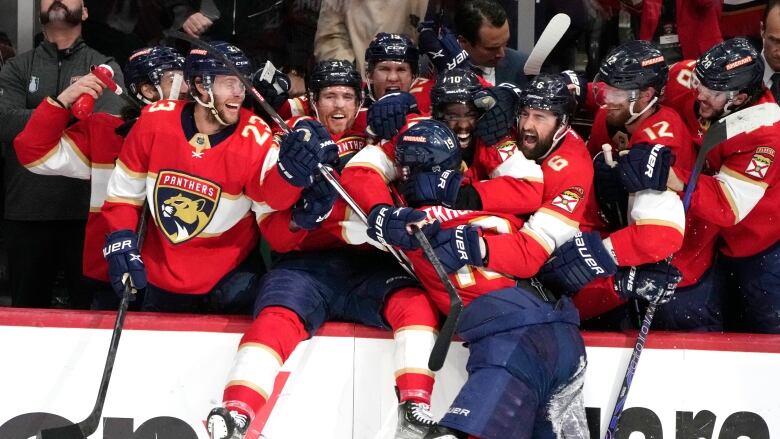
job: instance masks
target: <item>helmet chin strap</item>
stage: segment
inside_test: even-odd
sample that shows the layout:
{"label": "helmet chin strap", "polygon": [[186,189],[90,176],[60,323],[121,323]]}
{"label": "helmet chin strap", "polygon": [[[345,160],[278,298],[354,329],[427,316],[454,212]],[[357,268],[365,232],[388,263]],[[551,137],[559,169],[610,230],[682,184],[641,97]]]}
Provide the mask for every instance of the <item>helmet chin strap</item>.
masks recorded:
{"label": "helmet chin strap", "polygon": [[626,121],[625,125],[628,125],[632,123],[643,114],[653,107],[658,100],[658,96],[654,96],[652,100],[646,106],[646,107],[637,113],[634,112],[634,107],[636,103],[636,97],[632,98],[630,102],[629,109],[630,118]]}
{"label": "helmet chin strap", "polygon": [[231,124],[226,123],[220,116],[214,104],[215,100],[211,86],[211,78],[204,76],[203,79],[203,84],[206,89],[208,93],[209,99],[209,103],[204,103],[198,96],[192,95],[195,101],[200,105],[208,109],[215,118],[219,124],[224,126],[228,126]]}

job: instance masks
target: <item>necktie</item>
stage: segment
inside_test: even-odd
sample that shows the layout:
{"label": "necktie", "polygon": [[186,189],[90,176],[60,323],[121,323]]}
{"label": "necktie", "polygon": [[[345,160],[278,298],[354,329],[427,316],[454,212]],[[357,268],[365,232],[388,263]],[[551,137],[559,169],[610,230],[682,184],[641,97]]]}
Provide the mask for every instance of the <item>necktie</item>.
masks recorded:
{"label": "necktie", "polygon": [[780,73],[774,73],[771,78],[772,82],[771,87],[771,91],[774,97],[777,102],[780,102]]}

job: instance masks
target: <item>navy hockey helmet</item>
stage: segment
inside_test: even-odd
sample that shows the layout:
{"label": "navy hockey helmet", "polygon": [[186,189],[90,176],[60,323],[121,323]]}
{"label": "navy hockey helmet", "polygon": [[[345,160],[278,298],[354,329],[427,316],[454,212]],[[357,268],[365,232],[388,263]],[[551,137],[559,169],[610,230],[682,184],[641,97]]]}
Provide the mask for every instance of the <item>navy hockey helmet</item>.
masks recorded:
{"label": "navy hockey helmet", "polygon": [[734,38],[722,42],[707,50],[697,61],[694,71],[695,78],[704,86],[711,90],[718,91],[745,92],[751,97],[755,97],[763,91],[764,63],[756,49],[744,38]]}
{"label": "navy hockey helmet", "polygon": [[[204,49],[196,48],[191,49],[185,60],[184,69],[184,76],[193,91],[195,86],[192,82],[195,77],[203,77],[207,87],[210,87],[211,83],[215,75],[236,75],[221,60]],[[252,73],[252,65],[250,60],[246,56],[238,47],[222,41],[214,41],[211,44],[217,51],[225,55],[235,66],[240,73],[247,78],[251,77]]]}
{"label": "navy hockey helmet", "polygon": [[419,51],[412,40],[408,35],[392,33],[379,32],[369,44],[365,53],[365,57],[367,72],[372,72],[377,63],[384,61],[390,61],[405,62],[409,64],[414,75],[418,74],[419,60]]}
{"label": "navy hockey helmet", "polygon": [[359,101],[362,96],[362,79],[355,67],[351,62],[343,60],[324,60],[316,64],[310,76],[309,87],[309,92],[313,95],[311,100],[316,101],[320,93],[324,88],[332,86],[345,86],[353,88]]}
{"label": "navy hockey helmet", "polygon": [[560,75],[546,74],[540,74],[527,84],[522,93],[520,105],[523,107],[550,111],[559,117],[568,119],[572,116],[576,109],[576,100],[567,84]]}
{"label": "navy hockey helmet", "polygon": [[427,119],[416,123],[401,134],[396,146],[395,153],[396,164],[401,168],[413,174],[420,172],[438,172],[459,169],[462,160],[459,142],[454,132],[445,123],[432,119]]}
{"label": "navy hockey helmet", "polygon": [[146,101],[141,92],[141,85],[148,83],[159,89],[158,92],[162,97],[162,90],[159,88],[163,74],[168,71],[175,70],[183,71],[184,65],[184,57],[174,49],[166,46],[152,46],[134,51],[130,56],[124,70],[125,81],[130,92],[141,100]]}
{"label": "navy hockey helmet", "polygon": [[601,81],[615,88],[627,90],[640,90],[650,87],[655,88],[657,97],[662,95],[668,76],[669,68],[661,52],[649,42],[641,40],[635,40],[624,43],[612,50],[600,66],[596,82]]}
{"label": "navy hockey helmet", "polygon": [[483,87],[476,74],[468,68],[457,67],[439,75],[431,90],[431,102],[433,117],[440,120],[444,117],[444,110],[447,104],[458,103],[471,104],[475,93],[483,89]]}

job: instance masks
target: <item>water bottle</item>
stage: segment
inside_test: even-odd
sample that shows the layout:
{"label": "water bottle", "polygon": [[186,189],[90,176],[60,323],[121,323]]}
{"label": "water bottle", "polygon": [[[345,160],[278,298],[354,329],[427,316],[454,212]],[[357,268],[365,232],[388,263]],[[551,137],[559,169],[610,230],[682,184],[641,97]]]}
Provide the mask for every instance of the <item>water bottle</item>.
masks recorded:
{"label": "water bottle", "polygon": [[[80,95],[71,106],[71,113],[77,118],[81,120],[89,116],[93,111],[95,102],[95,98],[87,93]],[[113,79],[114,72],[110,66],[105,64],[102,64],[98,66],[92,66],[90,69],[95,76],[106,85],[108,89],[117,94],[121,93],[121,88],[119,88]]]}

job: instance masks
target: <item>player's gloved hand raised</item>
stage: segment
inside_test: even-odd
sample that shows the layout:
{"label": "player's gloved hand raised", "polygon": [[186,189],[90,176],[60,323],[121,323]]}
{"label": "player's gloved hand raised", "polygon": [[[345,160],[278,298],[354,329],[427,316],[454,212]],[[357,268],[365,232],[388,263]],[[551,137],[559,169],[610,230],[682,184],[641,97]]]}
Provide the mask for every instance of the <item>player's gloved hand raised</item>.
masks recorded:
{"label": "player's gloved hand raised", "polygon": [[[288,76],[282,72],[274,69],[274,73],[270,81],[262,76],[265,69],[258,69],[252,76],[252,83],[254,87],[273,108],[277,110],[286,102],[289,97],[289,91],[291,86],[291,82]],[[264,114],[265,112],[255,100],[252,100],[256,113]]]}
{"label": "player's gloved hand raised", "polygon": [[124,284],[125,278],[129,276],[130,287],[133,294],[147,286],[147,278],[144,265],[138,249],[136,234],[130,230],[119,230],[109,234],[106,238],[103,254],[108,263],[109,269],[109,275],[112,287],[117,294],[121,297],[125,289]]}
{"label": "player's gloved hand raised", "polygon": [[483,266],[483,259],[481,245],[482,236],[480,227],[471,225],[460,225],[453,228],[440,230],[431,240],[434,251],[447,272],[450,273],[455,272],[465,265],[479,266]]}
{"label": "player's gloved hand raised", "polygon": [[659,262],[632,267],[620,268],[614,276],[614,289],[623,300],[641,299],[651,303],[663,304],[669,301],[675,292],[677,285],[682,279],[682,274],[675,266],[664,260]]}
{"label": "player's gloved hand raised", "polygon": [[457,39],[456,35],[447,28],[431,20],[427,20],[419,23],[417,28],[419,36],[418,39],[420,49],[426,53],[436,69],[440,74],[468,62],[469,58],[468,52],[461,46]]}
{"label": "player's gloved hand raised", "polygon": [[553,252],[548,260],[541,268],[536,277],[548,288],[559,293],[571,294],[575,293],[596,278],[612,276],[617,270],[617,266],[602,242],[600,235],[596,232],[577,232],[574,237],[560,246]]}
{"label": "player's gloved hand raised", "polygon": [[502,83],[500,85],[482,90],[474,94],[473,102],[477,108],[485,112],[476,123],[475,135],[481,139],[488,145],[494,145],[507,135],[515,122],[519,106],[521,90],[515,85],[508,83]]}
{"label": "player's gloved hand raised", "polygon": [[332,211],[335,202],[338,195],[333,187],[328,182],[323,179],[318,179],[313,185],[303,190],[300,198],[293,208],[292,213],[292,221],[299,227],[306,230],[313,230],[317,228],[328,218]]}
{"label": "player's gloved hand raised", "polygon": [[369,107],[367,117],[372,134],[382,139],[392,139],[406,123],[406,115],[412,112],[419,112],[416,100],[414,96],[407,92],[394,92],[383,96]]}
{"label": "player's gloved hand raised", "polygon": [[447,170],[441,173],[435,172],[420,172],[412,175],[410,179],[401,185],[401,190],[407,203],[411,206],[416,207],[435,205],[441,205],[451,208],[455,205],[463,176],[460,172],[452,170]]}
{"label": "player's gloved hand raised", "polygon": [[312,119],[304,119],[297,122],[293,131],[283,136],[280,147],[278,167],[281,174],[290,184],[300,187],[308,187],[313,183],[314,177],[318,172],[318,164],[334,164],[338,159],[338,148],[325,128],[318,122]]}
{"label": "player's gloved hand raised", "polygon": [[587,90],[587,77],[583,74],[577,72],[573,70],[566,70],[560,73],[560,74],[572,94],[575,98],[577,105],[582,105],[585,101]]}
{"label": "player's gloved hand raised", "polygon": [[593,158],[594,176],[594,193],[600,210],[606,222],[614,229],[618,229],[627,225],[627,219],[625,216],[627,207],[628,193],[624,187],[620,176],[620,172],[617,166],[613,167],[606,163],[604,152],[600,152]]}
{"label": "player's gloved hand raised", "polygon": [[665,192],[670,168],[674,161],[674,156],[670,148],[657,144],[638,143],[631,146],[629,150],[620,154],[618,160],[618,166],[623,184],[627,191],[631,193],[649,189]]}
{"label": "player's gloved hand raised", "polygon": [[[386,204],[379,204],[372,209],[368,216],[368,226],[367,233],[370,238],[386,245],[390,245],[409,250],[419,248],[419,242],[413,235],[410,225],[420,223],[426,219],[426,213],[408,207],[396,208]],[[433,236],[439,229],[439,223],[435,222],[421,227],[424,234],[428,237]]]}

